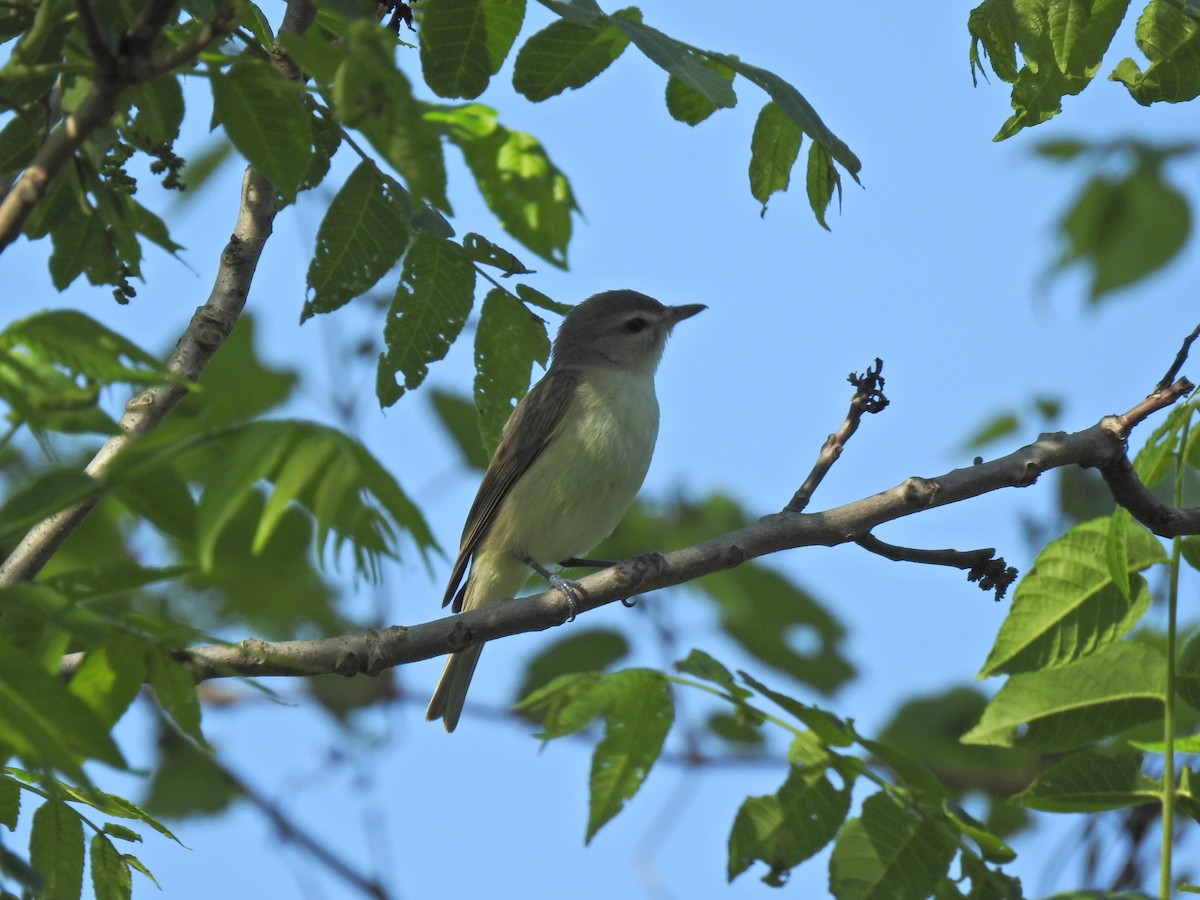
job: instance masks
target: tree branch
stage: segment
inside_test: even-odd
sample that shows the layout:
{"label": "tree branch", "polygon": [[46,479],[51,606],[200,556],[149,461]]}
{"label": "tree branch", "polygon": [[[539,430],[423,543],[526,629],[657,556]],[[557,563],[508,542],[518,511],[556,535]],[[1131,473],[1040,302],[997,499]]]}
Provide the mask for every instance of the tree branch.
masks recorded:
{"label": "tree branch", "polygon": [[[912,477],[886,491],[819,513],[782,512],[763,517],[752,524],[688,548],[630,558],[575,582],[583,590],[575,613],[579,614],[646,592],[681,584],[771,553],[808,546],[833,546],[858,539],[883,523],[1006,488],[1028,487],[1045,471],[1069,465],[1114,470],[1126,457],[1125,443],[1131,430],[1152,412],[1167,407],[1193,389],[1191,383],[1182,378],[1119,416],[1107,416],[1083,432],[1043,434],[1038,440],[1006,456],[930,478]],[[378,674],[388,668],[461,650],[469,645],[518,633],[544,630],[566,622],[573,614],[561,592],[555,589],[531,596],[494,603],[469,612],[407,627],[400,626],[356,632],[326,639],[270,643],[253,638],[234,644],[197,647],[179,651],[179,658],[190,665],[197,680],[234,676],[285,676]],[[1175,510],[1172,522],[1184,533],[1200,533],[1200,518],[1195,511]],[[70,675],[82,661],[81,653],[64,657],[59,674]],[[1131,508],[1135,516],[1154,531],[1156,526]]]}

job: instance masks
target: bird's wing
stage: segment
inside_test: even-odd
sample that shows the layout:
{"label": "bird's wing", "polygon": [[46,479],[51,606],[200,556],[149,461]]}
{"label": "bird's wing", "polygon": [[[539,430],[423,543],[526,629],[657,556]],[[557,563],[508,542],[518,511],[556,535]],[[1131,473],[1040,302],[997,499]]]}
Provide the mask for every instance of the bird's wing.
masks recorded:
{"label": "bird's wing", "polygon": [[[575,395],[579,376],[575,370],[549,371],[518,404],[506,424],[499,444],[484,476],[466,521],[457,557],[444,595],[443,606],[454,601],[453,612],[461,611],[462,593],[455,596],[473,554],[487,532],[498,508],[518,480],[549,444]],[[523,435],[519,446],[515,436],[519,433]],[[538,435],[540,440],[530,440],[528,435]]]}

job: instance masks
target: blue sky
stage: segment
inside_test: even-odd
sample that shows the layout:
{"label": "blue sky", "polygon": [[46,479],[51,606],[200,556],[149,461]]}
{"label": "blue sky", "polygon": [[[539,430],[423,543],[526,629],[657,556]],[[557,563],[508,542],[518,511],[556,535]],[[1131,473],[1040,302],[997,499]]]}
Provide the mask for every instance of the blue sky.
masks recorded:
{"label": "blue sky", "polygon": [[[756,515],[783,507],[846,410],[846,374],[883,357],[892,406],[866,422],[815,497],[814,510],[969,463],[963,439],[986,418],[1044,392],[1065,402],[1061,427],[1074,431],[1131,406],[1153,386],[1196,321],[1196,252],[1191,246],[1167,270],[1095,310],[1086,306],[1081,274],[1043,278],[1059,251],[1053,227],[1086,174],[1036,159],[1034,143],[1059,137],[1192,139],[1187,108],[1138,108],[1119,85],[1099,80],[1052,122],[997,145],[990,140],[1009,113],[1006,85],[970,82],[966,5],[697,3],[644,2],[645,22],[704,48],[735,53],[792,81],[863,161],[863,190],[848,180],[829,234],[814,224],[799,182],[761,217],[745,180],[750,134],[764,95],[738,80],[739,105],[692,129],[668,118],[662,97],[666,76],[632,49],[593,84],[535,106],[510,91],[507,66],[483,96],[508,127],[536,134],[571,181],[582,211],[565,273],[523,254],[539,290],[570,303],[607,288],[634,287],[669,303],[706,303],[710,310],[679,327],[660,368],[661,438],[642,496],[725,491]],[[741,797],[775,790],[785,773],[766,767],[698,772],[656,767],[643,793],[585,849],[587,743],[539,746],[522,727],[468,710],[453,736],[420,720],[441,663],[432,660],[399,673],[412,698],[364,722],[371,738],[345,747],[291,683],[272,685],[297,705],[277,705],[258,698],[206,713],[206,734],[234,769],[363,869],[380,869],[397,897],[757,897],[769,895],[753,871],[725,887],[725,839]],[[890,563],[853,548],[813,548],[770,559],[829,605],[849,628],[847,650],[861,677],[827,704],[871,734],[902,699],[973,679],[1005,610],[953,572]],[[452,549],[475,488],[418,392],[380,415],[371,405],[372,376],[329,361],[328,344],[367,325],[364,312],[353,309],[298,325],[306,265],[328,195],[310,193],[278,218],[249,299],[267,359],[303,369],[308,380],[293,414],[331,420],[330,390],[363,397],[360,436],[423,506],[440,541]],[[153,348],[168,348],[210,288],[216,257],[233,224],[240,165],[231,163],[216,182],[171,215],[187,267],[151,249],[146,284],[128,308],[79,283],[58,296],[45,276],[46,247],[19,243],[0,257],[10,316],[71,304]],[[190,852],[153,837],[137,850],[172,899],[260,894],[337,898],[355,896],[293,849],[282,849],[261,817],[241,809],[212,823],[184,822],[177,830]],[[1052,484],[1041,484],[930,512],[880,530],[882,539],[919,546],[994,547],[1023,570],[1031,560],[1020,517],[1053,508]],[[389,571],[383,590],[391,621],[408,624],[435,617],[448,564]],[[525,635],[488,646],[470,698],[475,705],[500,707],[545,636]],[[644,602],[669,605],[684,642],[744,666],[687,593],[670,591]],[[457,231],[500,235],[452,152],[451,193]],[[1039,877],[1066,839],[1027,841],[1015,869],[1032,893],[1056,887]],[[467,392],[472,380],[471,347],[465,341],[431,369],[431,384]],[[181,152],[206,145],[207,85],[198,79],[187,92],[194,128]],[[820,858],[795,872],[792,894],[822,896],[826,871]],[[136,762],[147,719],[135,712],[124,727],[125,747]],[[1133,52],[1131,21],[1121,31],[1100,73]],[[631,615],[618,606],[587,616],[589,626]],[[550,18],[531,3],[524,35]],[[1194,197],[1195,171],[1179,168],[1176,179]],[[638,662],[657,665],[647,639]],[[365,588],[351,605],[376,603]],[[338,157],[343,177],[354,160]]]}

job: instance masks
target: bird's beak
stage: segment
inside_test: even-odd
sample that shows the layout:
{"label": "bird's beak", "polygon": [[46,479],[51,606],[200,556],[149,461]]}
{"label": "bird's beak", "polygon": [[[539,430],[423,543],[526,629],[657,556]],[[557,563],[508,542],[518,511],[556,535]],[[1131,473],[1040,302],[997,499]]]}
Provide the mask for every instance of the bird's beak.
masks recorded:
{"label": "bird's beak", "polygon": [[668,307],[667,323],[672,326],[682,320],[693,316],[708,308],[703,304],[690,304],[684,305]]}

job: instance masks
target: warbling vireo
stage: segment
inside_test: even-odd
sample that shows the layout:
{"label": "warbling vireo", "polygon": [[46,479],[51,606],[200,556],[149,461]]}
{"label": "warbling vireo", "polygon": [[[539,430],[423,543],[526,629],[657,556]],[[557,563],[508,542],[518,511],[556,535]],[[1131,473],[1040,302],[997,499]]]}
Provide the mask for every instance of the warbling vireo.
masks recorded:
{"label": "warbling vireo", "polygon": [[[515,595],[534,570],[548,574],[546,567],[585,553],[610,534],[630,506],[645,477],[656,441],[659,415],[653,377],[674,324],[707,308],[698,304],[669,307],[633,290],[615,290],[597,294],[572,309],[560,326],[547,373],[513,410],[470,510],[442,605],[453,603],[453,612],[467,611]],[[428,721],[441,718],[447,732],[456,728],[482,643],[450,655],[426,712]],[[574,603],[569,584],[555,578],[551,581]]]}

